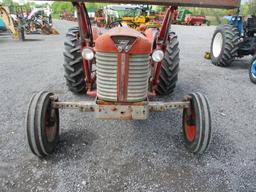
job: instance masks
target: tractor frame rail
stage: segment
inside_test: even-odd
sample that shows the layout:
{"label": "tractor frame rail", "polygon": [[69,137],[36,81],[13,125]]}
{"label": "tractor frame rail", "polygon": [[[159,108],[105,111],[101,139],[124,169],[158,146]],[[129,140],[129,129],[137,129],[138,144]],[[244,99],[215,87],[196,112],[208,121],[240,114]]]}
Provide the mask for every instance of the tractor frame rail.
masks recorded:
{"label": "tractor frame rail", "polygon": [[145,101],[133,104],[128,104],[124,105],[120,104],[113,104],[101,103],[97,100],[95,101],[84,101],[62,102],[57,100],[59,99],[55,96],[51,96],[52,104],[53,109],[77,109],[81,112],[94,112],[97,119],[101,119],[124,120],[144,120],[148,118],[150,112],[163,112],[172,109],[180,109],[189,108],[191,104],[188,100],[188,97],[184,97],[183,101],[175,102],[153,102]]}
{"label": "tractor frame rail", "polygon": [[[239,8],[240,6],[241,0],[130,0],[129,3],[130,4],[148,4],[157,5],[174,6],[178,6],[195,7],[199,7],[218,8],[223,8],[228,9]],[[64,1],[77,2],[90,2],[109,3],[123,3],[127,4],[127,0],[65,0]],[[63,0],[50,0],[53,1],[63,1]],[[43,0],[37,0],[40,1],[45,1]]]}

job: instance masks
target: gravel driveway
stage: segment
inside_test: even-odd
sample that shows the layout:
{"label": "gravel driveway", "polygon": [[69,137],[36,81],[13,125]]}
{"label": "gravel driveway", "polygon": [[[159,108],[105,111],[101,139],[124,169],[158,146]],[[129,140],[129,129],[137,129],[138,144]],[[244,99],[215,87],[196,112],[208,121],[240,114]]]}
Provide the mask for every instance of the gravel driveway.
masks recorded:
{"label": "gravel driveway", "polygon": [[76,24],[65,21],[56,21],[55,25],[61,34],[56,36],[32,35],[26,37],[30,40],[23,42],[14,41],[9,37],[0,35],[0,175],[0,192],[11,191],[19,192],[28,191],[62,192],[79,191],[131,191],[144,191],[148,192],[169,191],[213,191],[256,191],[256,87],[248,79],[249,57],[234,63],[228,68],[219,68],[212,65],[203,58],[204,52],[208,50],[213,32],[215,28],[209,27],[173,26],[173,30],[177,32],[180,41],[181,55],[180,75],[175,94],[171,97],[166,97],[165,100],[178,99],[190,92],[200,91],[208,96],[211,105],[212,119],[212,126],[214,130],[212,143],[207,153],[202,156],[195,156],[187,152],[183,145],[181,111],[173,111],[151,114],[149,119],[145,121],[111,121],[95,120],[93,114],[80,113],[72,110],[61,111],[61,130],[60,141],[55,154],[43,160],[39,159],[30,152],[25,135],[25,116],[27,105],[32,94],[43,89],[51,91],[59,95],[61,100],[92,100],[92,98],[74,95],[67,90],[63,75],[63,43],[67,29]]}

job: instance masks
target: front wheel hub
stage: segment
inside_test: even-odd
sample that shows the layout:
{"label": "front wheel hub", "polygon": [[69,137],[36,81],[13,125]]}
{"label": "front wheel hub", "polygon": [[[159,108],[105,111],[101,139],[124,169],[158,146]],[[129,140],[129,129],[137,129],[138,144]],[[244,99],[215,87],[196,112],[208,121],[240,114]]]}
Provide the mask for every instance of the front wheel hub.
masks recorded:
{"label": "front wheel hub", "polygon": [[218,58],[220,55],[222,50],[223,44],[223,36],[220,32],[216,34],[213,42],[212,52],[214,57]]}
{"label": "front wheel hub", "polygon": [[196,132],[196,116],[195,111],[193,107],[191,107],[191,111],[190,112],[186,111],[184,115],[184,125],[185,135],[186,139],[190,142],[193,142],[195,138]]}

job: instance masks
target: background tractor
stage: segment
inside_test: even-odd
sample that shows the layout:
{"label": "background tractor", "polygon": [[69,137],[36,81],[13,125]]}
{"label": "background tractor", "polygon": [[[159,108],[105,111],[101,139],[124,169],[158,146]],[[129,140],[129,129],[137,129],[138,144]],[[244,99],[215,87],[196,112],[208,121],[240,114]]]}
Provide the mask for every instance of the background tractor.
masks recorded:
{"label": "background tractor", "polygon": [[[66,83],[70,91],[74,93],[80,93],[95,97],[95,101],[75,101],[67,102],[59,101],[57,96],[46,91],[42,91],[33,95],[29,105],[26,120],[28,142],[31,150],[37,156],[42,157],[52,153],[58,142],[59,132],[59,109],[78,109],[82,112],[94,112],[97,119],[136,120],[144,120],[148,118],[150,112],[161,112],[172,109],[183,109],[183,134],[186,148],[191,152],[195,154],[202,154],[208,147],[210,143],[212,130],[211,125],[211,118],[209,106],[207,98],[200,93],[192,93],[184,96],[182,100],[177,102],[160,102],[152,101],[152,97],[157,96],[167,96],[174,92],[178,78],[179,66],[179,44],[177,36],[171,29],[172,17],[172,13],[177,10],[177,6],[198,6],[226,8],[232,8],[239,7],[241,1],[237,0],[222,0],[220,4],[209,0],[202,0],[199,2],[196,0],[185,1],[175,0],[155,0],[154,4],[163,4],[171,6],[166,11],[165,16],[160,29],[152,28],[148,28],[142,33],[132,28],[125,26],[115,26],[101,33],[97,27],[92,27],[85,4],[77,1],[72,3],[77,8],[79,26],[69,29],[66,38],[64,56],[64,64]],[[149,0],[132,0],[128,3],[141,4],[153,3]],[[125,0],[110,0],[107,2],[120,3],[125,3]]]}
{"label": "background tractor", "polygon": [[[229,23],[224,25],[218,26],[214,33],[212,40],[211,47],[211,59],[213,64],[217,66],[225,67],[230,65],[235,59],[250,55],[254,56],[256,53],[256,17],[253,15],[247,16],[243,21],[243,17],[238,14],[230,17]],[[254,58],[251,63],[250,76],[252,80],[256,76],[254,64]]]}
{"label": "background tractor", "polygon": [[178,24],[181,24],[185,22],[186,15],[188,14],[192,14],[192,11],[191,11],[187,9],[182,8],[182,9],[179,10],[178,13],[176,21]]}

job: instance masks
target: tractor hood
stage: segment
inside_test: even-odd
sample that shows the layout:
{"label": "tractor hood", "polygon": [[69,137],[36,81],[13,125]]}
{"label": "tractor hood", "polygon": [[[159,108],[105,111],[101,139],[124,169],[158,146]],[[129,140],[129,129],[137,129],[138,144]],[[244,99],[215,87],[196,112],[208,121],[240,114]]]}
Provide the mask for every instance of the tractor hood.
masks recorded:
{"label": "tractor hood", "polygon": [[111,53],[123,52],[131,54],[150,54],[152,51],[152,46],[150,41],[141,33],[131,28],[121,27],[116,27],[112,29],[111,29],[102,35],[97,38],[95,42],[95,51],[102,52],[113,52]]}

